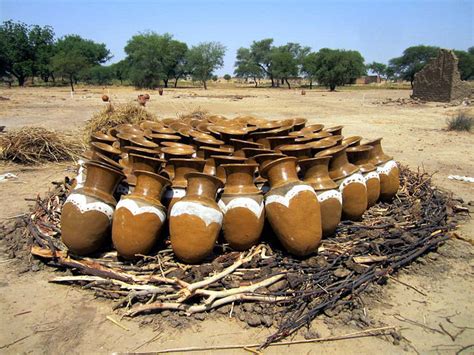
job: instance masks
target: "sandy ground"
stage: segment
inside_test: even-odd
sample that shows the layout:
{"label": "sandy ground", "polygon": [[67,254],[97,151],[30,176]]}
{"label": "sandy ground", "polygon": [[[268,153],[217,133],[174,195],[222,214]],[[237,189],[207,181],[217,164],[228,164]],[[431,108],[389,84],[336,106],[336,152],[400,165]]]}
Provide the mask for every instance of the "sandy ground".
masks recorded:
{"label": "sandy ground", "polygon": [[[320,90],[307,90],[303,97],[298,90],[272,89],[212,88],[207,91],[199,89],[167,89],[162,97],[152,91],[148,109],[162,117],[170,117],[199,108],[228,116],[247,114],[268,118],[307,117],[311,122],[329,125],[344,124],[343,135],[361,135],[367,138],[384,137],[384,150],[399,161],[415,169],[419,167],[434,175],[434,183],[467,201],[474,201],[474,189],[472,184],[446,179],[450,174],[474,176],[474,134],[445,131],[447,117],[457,111],[459,107],[436,103],[422,104],[381,104],[389,99],[408,99],[410,90],[345,90],[333,93]],[[195,323],[188,329],[174,329],[162,323],[157,331],[156,326],[142,325],[137,321],[122,320],[129,332],[107,320],[106,316],[119,317],[112,312],[110,302],[95,299],[91,292],[47,283],[52,270],[18,273],[18,265],[0,255],[0,353],[108,353],[114,351],[154,351],[170,347],[258,342],[264,339],[270,330],[249,328],[237,320],[224,317]],[[471,245],[461,241],[451,241],[440,249],[440,254],[433,253],[398,275],[399,279],[419,290],[422,294],[402,284],[392,281],[375,297],[366,296],[364,311],[377,324],[401,326],[402,340],[379,337],[364,338],[325,343],[271,348],[266,353],[364,353],[373,352],[396,353],[452,353],[474,343],[472,292],[473,252]],[[139,92],[129,88],[80,88],[72,98],[67,88],[50,88],[0,89],[0,124],[10,129],[23,126],[40,126],[62,130],[79,130],[95,111],[104,106],[99,97],[104,93],[109,94],[114,102],[126,102],[134,99]],[[25,212],[30,202],[24,200],[47,190],[52,180],[60,180],[71,169],[64,163],[27,168],[12,164],[0,164],[0,174],[12,172],[19,178],[0,183],[0,218],[4,220]],[[360,330],[353,325],[329,322],[322,317],[313,321],[312,328],[322,336],[339,335]],[[460,227],[459,234],[468,239],[474,239],[474,223],[469,221]],[[454,341],[440,328],[440,324],[452,335],[462,331]],[[420,324],[400,321],[399,315]],[[465,354],[474,352],[474,347],[464,350]]]}

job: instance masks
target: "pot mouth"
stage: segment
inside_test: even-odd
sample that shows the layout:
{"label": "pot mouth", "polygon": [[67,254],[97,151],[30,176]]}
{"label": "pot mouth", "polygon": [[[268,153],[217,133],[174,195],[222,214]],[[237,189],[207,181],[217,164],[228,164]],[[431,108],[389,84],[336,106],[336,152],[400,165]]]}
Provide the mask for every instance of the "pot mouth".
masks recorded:
{"label": "pot mouth", "polygon": [[270,130],[281,127],[282,125],[280,121],[269,120],[269,121],[258,123],[258,121],[256,127],[260,130]]}
{"label": "pot mouth", "polygon": [[306,143],[307,146],[314,149],[325,149],[330,148],[336,145],[337,143],[337,141],[330,139],[326,140],[326,138],[318,141],[317,141]]}
{"label": "pot mouth", "polygon": [[[182,129],[191,129],[192,127],[192,126],[182,122],[175,122],[171,124],[170,125],[167,129],[168,130],[172,130],[176,131],[172,133],[179,133],[179,130]],[[160,133],[164,133],[166,132],[161,132],[160,130]],[[167,131],[166,133],[168,133]]]}
{"label": "pot mouth", "polygon": [[164,118],[160,121],[166,126],[168,126],[174,122],[175,122],[179,121],[175,118]]}
{"label": "pot mouth", "polygon": [[359,145],[357,146],[351,146],[353,147],[347,146],[349,147],[345,150],[350,153],[357,152],[367,152],[373,149],[373,147],[369,145]]}
{"label": "pot mouth", "polygon": [[[215,155],[211,155],[210,158],[213,158],[216,162],[219,161],[240,162],[244,162],[248,159],[244,157],[229,156]],[[222,165],[221,163],[220,165]]]}
{"label": "pot mouth", "polygon": [[112,154],[116,155],[120,155],[121,153],[121,151],[119,149],[115,148],[111,145],[105,143],[99,142],[91,142],[90,145],[94,148],[93,150],[97,151],[97,150],[106,152]]}
{"label": "pot mouth", "polygon": [[[246,147],[241,149],[246,153],[246,152],[255,153],[260,153],[262,154],[272,153],[276,152],[270,149],[262,148],[254,148]],[[256,154],[253,156],[258,155]]]}
{"label": "pot mouth", "polygon": [[307,123],[309,121],[306,118],[298,117],[294,118],[293,117],[293,121],[294,125],[299,125]]}
{"label": "pot mouth", "polygon": [[232,168],[245,167],[257,169],[259,166],[258,164],[250,163],[231,163],[227,164],[221,164],[220,166],[224,168],[229,167],[227,168]]}
{"label": "pot mouth", "polygon": [[192,129],[190,128],[181,128],[176,132],[183,137],[190,137],[189,132]]}
{"label": "pot mouth", "polygon": [[150,160],[157,163],[165,163],[166,161],[167,160],[157,158],[144,155],[136,154],[132,153],[128,155],[133,159],[133,157],[135,157],[143,159]]}
{"label": "pot mouth", "polygon": [[278,151],[279,150],[283,152],[288,151],[294,151],[307,150],[311,148],[308,145],[304,144],[286,144],[288,145],[283,145],[278,147]]}
{"label": "pot mouth", "polygon": [[168,141],[164,141],[160,143],[160,144],[165,147],[179,147],[189,149],[195,149],[190,145],[182,143]]}
{"label": "pot mouth", "polygon": [[162,183],[163,187],[165,187],[171,185],[171,181],[167,178],[162,175],[153,172],[142,170],[135,170],[134,173],[137,176],[141,174],[142,175],[146,175],[157,179]]}
{"label": "pot mouth", "polygon": [[324,125],[322,124],[314,124],[307,126],[301,129],[300,132],[302,132],[304,134],[311,133],[315,133],[321,131],[324,127]]}
{"label": "pot mouth", "polygon": [[252,146],[257,148],[258,147],[263,147],[263,144],[255,142],[248,141],[239,139],[231,138],[230,141],[236,143],[240,143]]}
{"label": "pot mouth", "polygon": [[336,125],[338,126],[333,126],[325,129],[324,131],[331,133],[335,131],[342,130],[344,126],[342,125]]}
{"label": "pot mouth", "polygon": [[197,172],[191,172],[184,175],[185,179],[194,178],[192,177],[199,178],[205,178],[210,180],[214,182],[216,185],[218,189],[224,187],[224,183],[222,180],[215,176],[203,173]]}
{"label": "pot mouth", "polygon": [[217,145],[223,145],[225,142],[214,138],[210,139],[198,138],[194,138],[194,141],[204,144]]}
{"label": "pot mouth", "polygon": [[197,131],[208,134],[209,133],[211,132],[208,129],[209,123],[205,122],[204,122],[200,124],[195,127]]}
{"label": "pot mouth", "polygon": [[150,148],[158,148],[159,146],[159,145],[151,141],[150,141],[144,137],[140,136],[136,136],[138,137],[132,137],[130,140],[130,142],[138,145],[143,147]]}
{"label": "pot mouth", "polygon": [[112,159],[111,159],[105,155],[99,152],[95,152],[95,153],[102,161],[99,162],[104,162],[113,167],[121,170],[124,168],[118,163]]}
{"label": "pot mouth", "polygon": [[223,148],[211,147],[207,146],[203,146],[199,148],[199,150],[204,151],[214,152],[217,153],[232,154],[232,152],[227,149]]}
{"label": "pot mouth", "polygon": [[264,161],[272,159],[272,158],[277,159],[282,158],[287,156],[281,153],[276,153],[276,152],[274,153],[268,153],[256,155],[252,158],[259,162],[257,163],[261,166]]}
{"label": "pot mouth", "polygon": [[134,151],[143,153],[148,154],[158,155],[160,152],[157,150],[140,147],[134,146],[126,146],[122,149],[124,149],[124,151],[129,153],[130,155],[130,152]]}
{"label": "pot mouth", "polygon": [[157,139],[166,140],[175,140],[177,141],[181,139],[181,137],[176,135],[160,133],[151,133],[153,134],[149,134],[148,137],[153,139],[153,138]]}
{"label": "pot mouth", "polygon": [[378,137],[378,138],[370,140],[366,140],[363,144],[364,145],[368,145],[377,144],[381,142],[383,138],[384,137]]}
{"label": "pot mouth", "polygon": [[108,164],[100,162],[100,161],[91,160],[91,161],[86,162],[84,165],[88,168],[90,167],[88,166],[93,166],[102,168],[114,173],[115,173],[121,176],[124,176],[123,171],[122,173],[121,169],[116,168]]}
{"label": "pot mouth", "polygon": [[173,147],[163,147],[161,150],[163,153],[173,155],[191,155],[195,153],[195,149],[193,148]]}
{"label": "pot mouth", "polygon": [[359,143],[362,139],[362,137],[360,136],[349,136],[351,137],[344,138],[342,142],[342,144],[349,146]]}
{"label": "pot mouth", "polygon": [[207,133],[194,130],[191,130],[188,132],[189,136],[193,137],[194,139],[198,138],[211,139],[215,139],[212,135]]}
{"label": "pot mouth", "polygon": [[117,141],[117,138],[111,135],[98,131],[91,134],[91,138],[93,138],[102,141],[114,142]]}
{"label": "pot mouth", "polygon": [[285,156],[280,158],[279,158],[268,163],[260,170],[260,175],[264,177],[264,178],[268,178],[268,176],[267,174],[269,170],[270,169],[274,166],[280,163],[285,162],[294,161],[296,165],[297,159],[296,157],[291,157]]}
{"label": "pot mouth", "polygon": [[315,157],[318,157],[332,155],[336,154],[346,149],[348,147],[345,145],[338,145],[340,146],[335,146],[331,148],[326,149],[318,153],[317,153]]}
{"label": "pot mouth", "polygon": [[140,123],[140,128],[144,130],[147,129],[153,130],[153,128],[159,129],[164,127],[161,123],[153,121],[146,120]]}
{"label": "pot mouth", "polygon": [[327,165],[332,157],[331,155],[326,155],[328,156],[322,156],[310,158],[307,158],[299,160],[298,163],[300,165],[308,165],[312,163],[313,162],[321,162]]}

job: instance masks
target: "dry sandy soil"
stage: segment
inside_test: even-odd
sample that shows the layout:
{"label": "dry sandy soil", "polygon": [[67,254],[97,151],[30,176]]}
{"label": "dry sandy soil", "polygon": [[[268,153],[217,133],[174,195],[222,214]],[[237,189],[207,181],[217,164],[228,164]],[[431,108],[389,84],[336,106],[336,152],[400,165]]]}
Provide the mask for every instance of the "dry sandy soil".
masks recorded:
{"label": "dry sandy soil", "polygon": [[[298,90],[286,90],[230,88],[212,88],[206,92],[200,89],[167,89],[162,97],[152,91],[148,109],[162,117],[169,117],[198,108],[231,117],[242,113],[267,118],[307,117],[311,122],[329,125],[344,124],[344,135],[358,134],[368,138],[384,137],[384,150],[401,162],[415,169],[419,167],[434,175],[435,184],[468,202],[474,200],[473,184],[446,179],[449,174],[474,176],[474,134],[445,131],[445,119],[460,107],[434,103],[381,104],[389,99],[408,99],[410,92],[406,90],[348,90],[332,93],[308,89],[303,97]],[[25,272],[29,267],[19,265],[0,252],[0,353],[97,353],[151,351],[173,347],[258,342],[264,339],[272,330],[249,328],[237,320],[223,317],[191,322],[191,327],[176,329],[166,324],[145,325],[135,320],[120,320],[130,331],[123,330],[105,318],[110,315],[118,319],[111,309],[111,303],[94,297],[90,291],[47,283],[52,271]],[[454,239],[397,275],[400,280],[421,291],[424,295],[402,284],[392,281],[378,293],[365,295],[363,311],[373,323],[398,326],[401,339],[390,337],[371,337],[323,343],[268,348],[265,353],[416,353],[453,353],[474,343],[473,307],[472,300],[473,250],[471,244]],[[72,98],[67,88],[50,88],[0,89],[0,125],[6,125],[8,129],[25,126],[40,126],[62,130],[80,129],[93,113],[103,106],[100,97],[103,92],[109,94],[114,102],[129,102],[139,93],[130,88],[80,88]],[[28,168],[11,164],[1,164],[0,173],[15,173],[19,178],[0,183],[0,218],[4,220],[27,211],[29,202],[24,200],[48,190],[51,181],[61,179],[71,167],[53,164]],[[326,317],[318,317],[311,328],[322,336],[340,335],[360,330],[350,322],[332,321]],[[458,233],[472,242],[474,222],[469,221],[460,226]],[[452,335],[456,335],[454,341],[441,329],[440,324]],[[474,346],[463,350],[463,354],[474,353]],[[221,353],[241,353],[246,351],[236,350]],[[399,320],[400,316],[418,323]],[[295,337],[302,338],[303,331]]]}

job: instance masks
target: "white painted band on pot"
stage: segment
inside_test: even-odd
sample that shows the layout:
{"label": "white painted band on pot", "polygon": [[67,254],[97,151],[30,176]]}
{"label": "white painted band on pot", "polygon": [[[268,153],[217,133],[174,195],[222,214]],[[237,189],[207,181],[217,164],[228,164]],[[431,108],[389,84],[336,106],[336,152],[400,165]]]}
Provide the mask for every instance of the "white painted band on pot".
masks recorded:
{"label": "white painted band on pot", "polygon": [[366,182],[371,179],[375,179],[380,180],[379,173],[376,171],[372,171],[363,175]]}
{"label": "white painted band on pot", "polygon": [[345,178],[341,183],[339,187],[339,191],[342,193],[345,187],[346,187],[350,184],[355,183],[359,183],[365,186],[366,186],[365,180],[362,174],[358,173],[355,173]]}
{"label": "white painted band on pot", "polygon": [[342,206],[342,193],[335,189],[331,190],[325,191],[321,193],[317,193],[318,201],[321,203],[329,199],[337,199],[341,204]]}
{"label": "white painted band on pot", "polygon": [[85,179],[85,168],[84,163],[85,163],[81,158],[78,162],[78,173],[76,177],[76,181],[77,183],[75,189],[84,187]]}
{"label": "white painted band on pot", "polygon": [[377,171],[379,174],[390,175],[388,174],[392,171],[391,170],[398,167],[395,161],[393,160],[391,160],[378,167],[377,166]]}
{"label": "white painted band on pot", "polygon": [[114,213],[114,208],[108,204],[97,199],[93,197],[82,194],[77,193],[73,193],[66,199],[65,204],[70,203],[74,204],[80,211],[82,213],[92,211],[96,211],[105,214],[111,221]]}
{"label": "white painted band on pot", "polygon": [[316,195],[316,193],[312,187],[308,185],[297,185],[292,187],[284,196],[276,194],[273,194],[269,196],[266,196],[265,200],[265,204],[268,205],[272,203],[279,203],[288,207],[292,199],[301,192],[302,192],[306,191],[311,192]]}
{"label": "white painted band on pot", "polygon": [[170,217],[177,217],[184,214],[192,215],[197,217],[204,221],[207,227],[212,223],[216,223],[222,225],[223,216],[222,212],[210,207],[204,206],[199,203],[188,201],[177,201],[173,206],[171,210]]}
{"label": "white painted band on pot", "polygon": [[155,214],[159,218],[161,222],[164,222],[166,218],[165,212],[161,209],[151,205],[146,204],[140,201],[136,201],[130,198],[126,198],[120,200],[116,207],[116,211],[120,208],[124,208],[131,212],[133,216],[139,215],[145,213],[150,213]]}
{"label": "white painted band on pot", "polygon": [[244,208],[250,210],[258,218],[260,218],[264,209],[264,205],[263,202],[259,204],[258,202],[253,199],[246,197],[238,197],[233,199],[226,205],[222,199],[218,200],[218,204],[224,214],[230,210],[239,207]]}

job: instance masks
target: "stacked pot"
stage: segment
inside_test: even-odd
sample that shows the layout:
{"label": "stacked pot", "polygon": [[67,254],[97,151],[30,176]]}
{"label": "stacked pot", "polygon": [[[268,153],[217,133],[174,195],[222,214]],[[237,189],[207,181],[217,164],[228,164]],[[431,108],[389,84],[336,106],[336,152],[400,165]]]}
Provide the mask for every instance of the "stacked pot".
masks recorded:
{"label": "stacked pot", "polygon": [[220,236],[235,250],[247,250],[260,241],[267,221],[283,248],[295,256],[306,256],[316,251],[322,238],[333,235],[341,219],[360,220],[364,212],[380,200],[390,201],[399,189],[398,165],[383,152],[380,139],[363,142],[360,136],[342,137],[342,126],[325,128],[322,124],[307,125],[307,119],[297,118],[271,121],[243,115],[230,120],[222,116],[209,116],[205,118],[187,117],[179,119],[170,118],[157,121],[143,121],[138,125],[124,124],[111,128],[105,133],[97,132],[91,136],[90,150],[85,153],[77,180],[77,186],[64,204],[61,223],[63,240],[72,252],[79,254],[94,253],[111,242],[121,257],[129,259],[148,254],[167,236],[176,256],[186,263],[198,263],[210,255]]}

